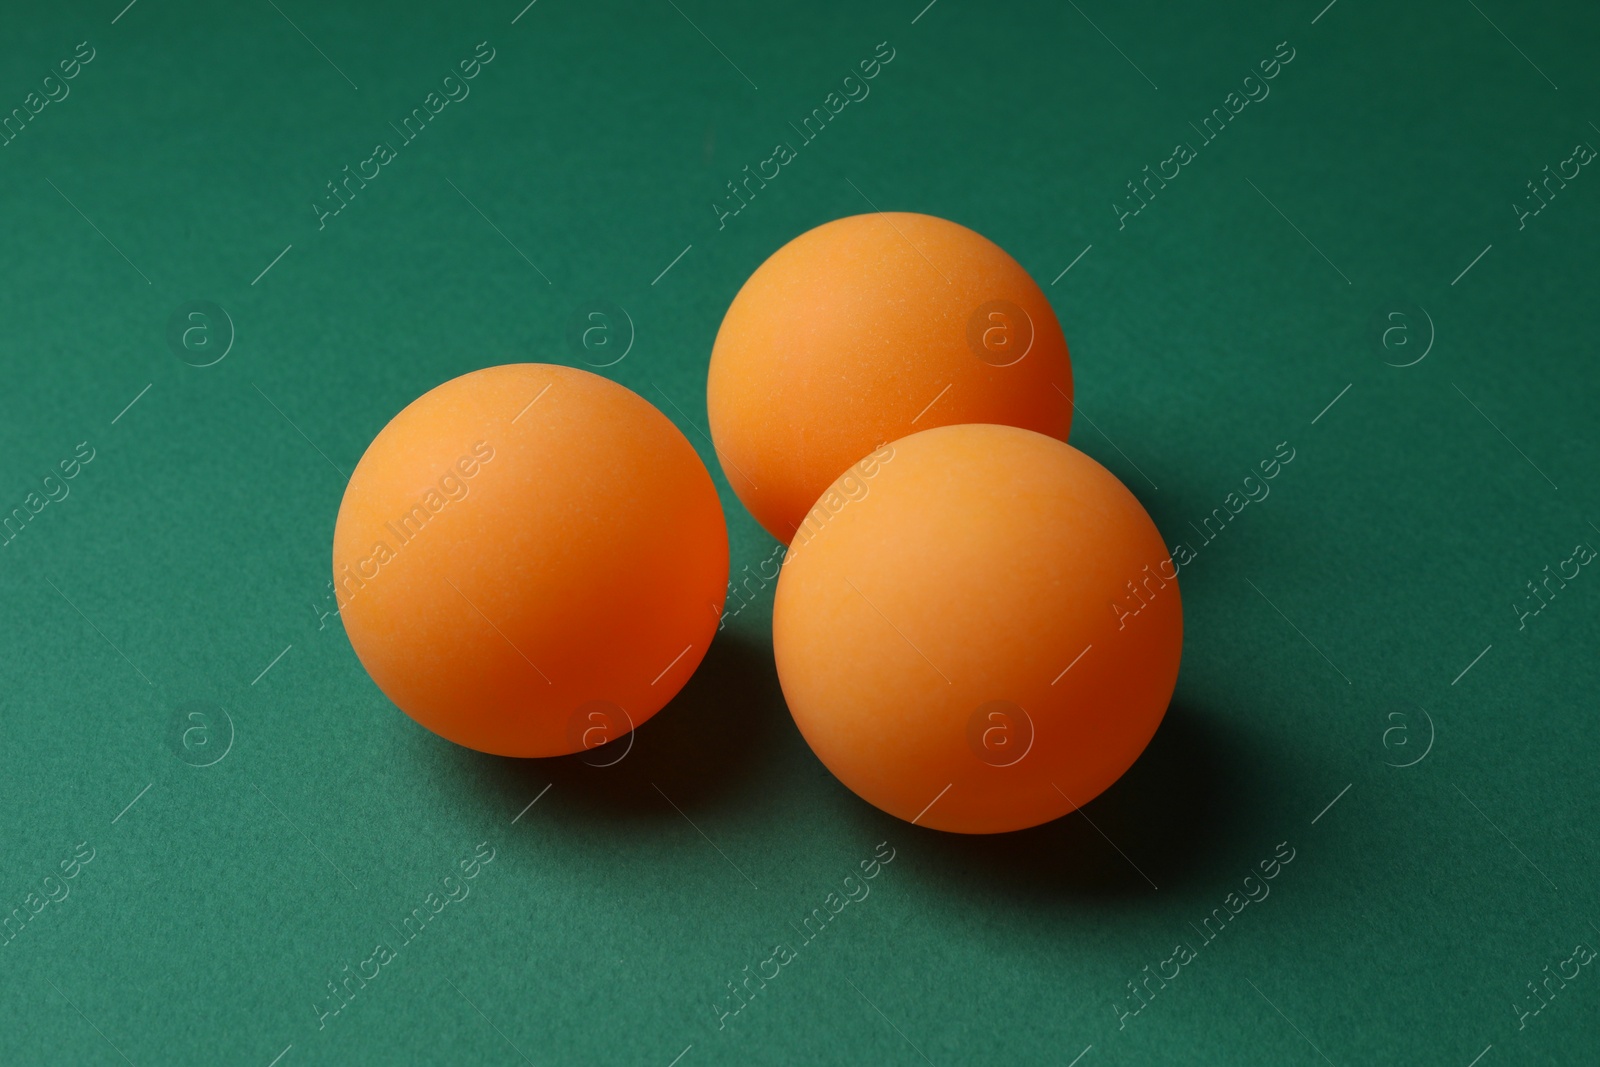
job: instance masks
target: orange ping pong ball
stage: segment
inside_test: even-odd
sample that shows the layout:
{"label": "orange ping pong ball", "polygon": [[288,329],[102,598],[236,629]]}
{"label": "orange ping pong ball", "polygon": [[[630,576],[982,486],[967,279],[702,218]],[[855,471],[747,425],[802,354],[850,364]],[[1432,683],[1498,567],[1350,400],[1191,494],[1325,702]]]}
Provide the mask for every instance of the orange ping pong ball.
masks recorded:
{"label": "orange ping pong ball", "polygon": [[339,511],[333,542],[334,581],[344,627],[363,666],[388,698],[425,728],[466,747],[507,756],[553,756],[592,747],[643,723],[679,691],[702,659],[718,625],[728,575],[728,543],[718,494],[696,451],[661,411],[619,384],[585,371],[542,363],[481,369],[441,384],[407,406],[377,435],[352,474]]}
{"label": "orange ping pong ball", "polygon": [[779,680],[796,723],[817,756],[851,790],[882,810],[919,825],[963,833],[992,833],[1029,827],[1065,815],[1109,787],[1141,754],[1162,719],[1177,680],[1182,640],[1182,613],[1175,569],[1152,520],[1129,490],[1097,462],[1063,442],[1025,429],[994,425],[959,425],[926,430],[879,448],[836,480],[789,549],[774,596],[773,639]]}
{"label": "orange ping pong ball", "polygon": [[779,541],[788,544],[810,506],[839,473],[881,444],[935,426],[966,423],[1015,424],[1065,441],[1072,416],[1072,381],[1068,351],[1058,319],[1040,288],[1015,259],[982,235],[953,222],[922,214],[890,212],[842,218],[812,229],[784,245],[759,267],[736,295],[719,329],[710,363],[707,396],[711,435],[729,483],[756,519]]}

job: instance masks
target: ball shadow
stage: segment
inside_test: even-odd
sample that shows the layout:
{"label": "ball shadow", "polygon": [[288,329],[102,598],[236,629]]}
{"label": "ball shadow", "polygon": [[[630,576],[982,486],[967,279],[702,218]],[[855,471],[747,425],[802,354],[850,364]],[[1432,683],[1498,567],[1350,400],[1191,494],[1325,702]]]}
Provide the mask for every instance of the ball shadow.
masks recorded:
{"label": "ball shadow", "polygon": [[1157,891],[1220,878],[1234,850],[1226,846],[1243,820],[1252,786],[1240,747],[1217,716],[1207,714],[1181,697],[1175,700],[1145,752],[1116,783],[1081,809],[1041,826],[1005,834],[967,836],[922,829],[920,847],[964,881],[986,883],[1033,897],[1074,896],[1138,900]]}
{"label": "ball shadow", "polygon": [[734,805],[741,790],[764,773],[773,757],[784,706],[770,651],[730,630],[719,635],[686,686],[657,714],[631,732],[592,749],[562,757],[520,759],[464,751],[475,766],[471,776],[498,794],[495,803],[522,805],[548,786],[561,797],[544,817],[599,824],[620,819],[681,819],[673,809],[714,811],[720,806]]}

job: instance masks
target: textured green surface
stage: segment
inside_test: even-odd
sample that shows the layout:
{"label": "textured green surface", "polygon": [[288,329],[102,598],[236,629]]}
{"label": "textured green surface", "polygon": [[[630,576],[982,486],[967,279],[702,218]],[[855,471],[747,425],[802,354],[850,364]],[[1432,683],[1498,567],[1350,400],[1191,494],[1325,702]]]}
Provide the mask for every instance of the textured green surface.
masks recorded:
{"label": "textured green surface", "polygon": [[[0,294],[0,506],[18,506],[83,441],[95,457],[1,550],[0,895],[29,919],[0,952],[0,1059],[7,1063],[640,1063],[1146,1063],[1571,1063],[1591,1060],[1600,1030],[1600,974],[1570,959],[1579,941],[1596,947],[1598,573],[1588,566],[1519,630],[1524,585],[1600,539],[1593,337],[1600,180],[1588,166],[1519,230],[1526,183],[1600,137],[1591,4],[1323,2],[1005,10],[959,1],[794,6],[694,3],[502,5],[196,3],[69,0],[0,15],[0,110],[16,106],[85,39],[95,58],[0,153],[6,268]],[[388,417],[430,386],[479,366],[522,359],[582,363],[565,339],[569,317],[607,300],[630,313],[637,343],[608,373],[664,408],[705,455],[703,376],[719,317],[743,279],[783,240],[870,202],[960,220],[1001,243],[1048,288],[1072,347],[1081,413],[1071,437],[1138,492],[1167,537],[1199,548],[1183,575],[1188,643],[1173,709],[1144,759],[1081,817],[991,840],[949,837],[890,820],[850,796],[811,756],[786,715],[770,658],[770,590],[729,623],[691,684],[614,768],[487,758],[435,739],[389,705],[362,671],[325,599],[331,529],[347,472]],[[885,40],[896,58],[755,200],[720,230],[712,203]],[[311,203],[346,164],[354,167],[483,40],[495,59],[320,231]],[[1286,40],[1294,60],[1123,229],[1111,205]],[[199,299],[226,307],[238,339],[214,367],[185,366],[165,342],[173,309]],[[326,989],[447,891],[457,895],[335,1016]],[[1285,440],[1296,459],[1209,545],[1189,530]],[[227,709],[232,748],[206,768],[174,755],[190,700]],[[794,931],[883,841],[893,859],[811,944]],[[1286,841],[1294,858],[1210,945],[1194,929]],[[727,985],[782,943],[796,955],[722,1030]],[[718,476],[738,570],[774,548]],[[1182,943],[1198,953],[1136,1016],[1128,988]],[[1579,971],[1536,1016],[1528,987],[1546,967]],[[1413,309],[1385,350],[1374,321]],[[494,862],[447,884],[483,841]]]}

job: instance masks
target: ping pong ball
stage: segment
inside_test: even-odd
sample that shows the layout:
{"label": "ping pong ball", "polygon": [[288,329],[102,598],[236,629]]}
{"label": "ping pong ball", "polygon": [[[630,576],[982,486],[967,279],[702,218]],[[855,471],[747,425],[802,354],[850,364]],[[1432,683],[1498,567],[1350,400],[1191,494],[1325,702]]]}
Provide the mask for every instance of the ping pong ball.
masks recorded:
{"label": "ping pong ball", "polygon": [[779,680],[795,722],[817,756],[846,786],[877,808],[919,825],[963,833],[991,833],[1026,828],[1058,817],[1093,799],[1132,765],[1156,731],[1175,687],[1182,645],[1182,612],[1175,571],[1155,525],[1132,493],[1099,463],[1063,442],[1022,428],[961,424],[922,431],[879,449],[846,471],[824,494],[787,554],[774,597],[773,638]]}
{"label": "ping pong ball", "polygon": [[682,687],[703,657],[718,625],[728,575],[728,544],[718,492],[694,448],[663,414],[632,391],[590,372],[552,365],[520,364],[482,369],[443,383],[407,406],[378,434],[349,478],[333,539],[334,582],[344,626],[359,659],[381,691],[429,731],[472,749],[508,756],[549,756],[574,752],[615,738],[655,714]]}
{"label": "ping pong ball", "polygon": [[1017,261],[988,239],[954,222],[915,213],[878,213],[830,221],[788,242],[761,265],[737,293],[719,329],[709,367],[707,398],[711,435],[729,483],[756,519],[779,541],[788,544],[810,506],[839,473],[882,443],[940,425],[991,422],[1017,426],[1066,440],[1072,415],[1072,373],[1063,332],[1043,292]]}

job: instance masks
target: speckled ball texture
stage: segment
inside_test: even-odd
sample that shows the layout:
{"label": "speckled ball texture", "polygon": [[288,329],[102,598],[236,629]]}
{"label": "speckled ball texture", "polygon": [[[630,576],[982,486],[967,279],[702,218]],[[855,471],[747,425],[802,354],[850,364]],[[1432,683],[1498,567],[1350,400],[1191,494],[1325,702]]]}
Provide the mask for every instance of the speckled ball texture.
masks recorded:
{"label": "speckled ball texture", "polygon": [[960,425],[926,430],[884,446],[844,473],[823,495],[825,518],[815,517],[791,545],[780,575],[773,610],[773,642],[779,679],[794,720],[817,756],[847,787],[881,810],[919,826],[964,833],[990,833],[1026,828],[1058,817],[1093,799],[1125,772],[1145,748],[1164,716],[1177,679],[1182,643],[1182,611],[1176,571],[1153,522],[1134,495],[1094,459],[1051,437],[1006,425]]}
{"label": "speckled ball texture", "polygon": [[332,539],[334,579],[343,626],[364,667],[385,695],[425,728],[463,746],[507,756],[550,756],[574,752],[610,740],[649,719],[681,689],[705,654],[718,625],[728,574],[728,541],[718,494],[696,451],[668,418],[637,394],[597,374],[555,365],[518,364],[478,370],[441,384],[407,406],[378,434],[351,475]]}
{"label": "speckled ball texture", "polygon": [[717,335],[709,368],[707,400],[711,434],[728,481],[755,518],[779,541],[789,544],[809,508],[841,472],[883,443],[936,426],[969,423],[1011,424],[1065,441],[1073,413],[1071,367],[1063,331],[1044,293],[1021,265],[992,241],[957,223],[923,214],[888,212],[842,218],[814,228],[784,245],[758,268],[733,299]]}

